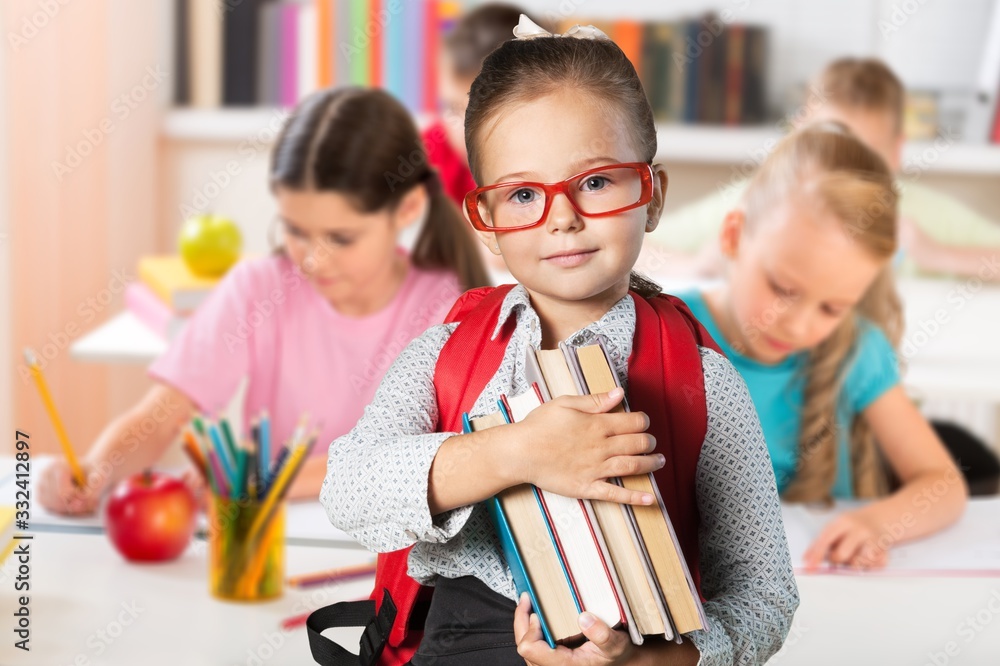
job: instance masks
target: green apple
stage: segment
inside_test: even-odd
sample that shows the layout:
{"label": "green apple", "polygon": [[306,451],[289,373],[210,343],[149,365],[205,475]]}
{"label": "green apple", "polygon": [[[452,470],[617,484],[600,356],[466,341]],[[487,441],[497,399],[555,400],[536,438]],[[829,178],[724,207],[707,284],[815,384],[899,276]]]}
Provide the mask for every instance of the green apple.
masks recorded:
{"label": "green apple", "polygon": [[178,241],[179,251],[185,263],[192,272],[203,277],[217,277],[223,275],[239,258],[242,246],[242,238],[238,227],[232,220],[207,213],[188,218],[182,226]]}

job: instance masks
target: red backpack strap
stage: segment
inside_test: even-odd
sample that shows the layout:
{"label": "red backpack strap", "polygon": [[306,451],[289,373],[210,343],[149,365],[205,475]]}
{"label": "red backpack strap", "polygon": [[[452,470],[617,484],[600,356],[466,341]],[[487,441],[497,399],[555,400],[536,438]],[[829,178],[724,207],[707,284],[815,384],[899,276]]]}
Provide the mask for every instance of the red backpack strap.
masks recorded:
{"label": "red backpack strap", "polygon": [[471,410],[476,400],[499,367],[508,343],[516,326],[516,317],[508,318],[495,339],[491,339],[496,326],[503,301],[514,285],[507,284],[494,288],[479,288],[463,294],[446,317],[445,322],[461,321],[443,348],[436,365],[434,379],[439,415],[438,431],[462,432],[462,413]]}
{"label": "red backpack strap", "polygon": [[[486,287],[466,291],[456,302],[445,319],[445,323],[460,322],[442,349],[435,367],[434,382],[439,414],[437,432],[462,432],[462,413],[470,409],[498,368],[517,321],[512,317],[506,322],[496,339],[490,339],[497,322],[504,298],[514,285],[504,285],[496,288]],[[380,611],[385,591],[389,591],[397,611],[380,664],[406,664],[419,644],[421,632],[413,630],[422,625],[433,588],[421,585],[408,576],[407,569],[411,547],[378,555],[375,585],[371,597]]]}
{"label": "red backpack strap", "polygon": [[699,521],[695,488],[697,465],[707,428],[707,413],[703,372],[699,346],[719,349],[711,337],[679,299],[663,294],[648,300],[631,291],[635,305],[637,322],[629,364],[630,405],[633,410],[645,412],[650,418],[649,432],[657,439],[657,451],[665,455],[666,465],[653,474],[695,583],[700,593],[698,533]]}

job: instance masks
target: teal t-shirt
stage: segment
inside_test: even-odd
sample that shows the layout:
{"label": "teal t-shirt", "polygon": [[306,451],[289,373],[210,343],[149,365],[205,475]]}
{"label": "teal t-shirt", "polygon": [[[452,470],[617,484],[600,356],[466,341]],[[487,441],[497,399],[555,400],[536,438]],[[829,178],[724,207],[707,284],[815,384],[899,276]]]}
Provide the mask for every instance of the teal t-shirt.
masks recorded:
{"label": "teal t-shirt", "polygon": [[[804,384],[803,370],[808,357],[804,352],[792,355],[780,363],[771,365],[760,363],[736,352],[723,337],[700,291],[691,291],[677,294],[689,306],[745,380],[758,413],[774,469],[779,493],[783,492],[794,476],[798,452]],[[882,331],[870,321],[862,319],[856,346],[851,355],[837,410],[838,445],[836,478],[832,494],[836,498],[852,498],[853,494],[850,461],[849,433],[854,417],[900,381],[897,354]]]}

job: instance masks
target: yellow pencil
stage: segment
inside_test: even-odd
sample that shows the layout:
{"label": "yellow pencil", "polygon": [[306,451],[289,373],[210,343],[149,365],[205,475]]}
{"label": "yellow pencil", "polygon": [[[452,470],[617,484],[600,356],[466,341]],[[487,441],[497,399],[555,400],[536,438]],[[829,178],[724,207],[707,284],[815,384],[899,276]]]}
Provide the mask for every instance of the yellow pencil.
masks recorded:
{"label": "yellow pencil", "polygon": [[60,417],[50,394],[34,353],[30,348],[25,348],[23,354],[31,372],[46,409],[55,429],[56,433],[72,471],[78,487],[82,488],[87,484],[82,470],[79,465]]}
{"label": "yellow pencil", "polygon": [[251,525],[247,539],[248,543],[254,542],[273,513],[274,506],[283,499],[285,488],[290,484],[299,460],[306,454],[307,446],[299,444],[288,458],[284,466],[280,471],[278,476],[269,489],[267,496],[255,520]]}

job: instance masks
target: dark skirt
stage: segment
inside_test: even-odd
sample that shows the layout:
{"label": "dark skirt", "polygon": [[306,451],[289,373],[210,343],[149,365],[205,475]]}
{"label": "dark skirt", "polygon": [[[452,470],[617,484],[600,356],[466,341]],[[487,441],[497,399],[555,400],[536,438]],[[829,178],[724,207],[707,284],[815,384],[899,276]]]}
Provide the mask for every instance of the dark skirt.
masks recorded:
{"label": "dark skirt", "polygon": [[439,577],[436,581],[421,643],[411,662],[415,666],[446,666],[475,664],[479,666],[524,666],[524,660],[518,655],[513,630],[513,622],[516,603],[495,592],[477,578],[468,576],[453,579]]}

